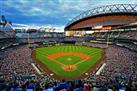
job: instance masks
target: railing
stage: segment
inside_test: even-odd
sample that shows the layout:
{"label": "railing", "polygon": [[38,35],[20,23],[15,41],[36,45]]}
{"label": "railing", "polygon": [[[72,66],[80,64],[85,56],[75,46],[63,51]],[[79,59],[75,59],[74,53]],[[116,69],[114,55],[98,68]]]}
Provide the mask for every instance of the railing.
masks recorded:
{"label": "railing", "polygon": [[92,9],[84,12],[79,15],[71,20],[66,26],[66,27],[70,25],[76,21],[81,20],[81,19],[93,16],[101,14],[114,13],[129,13],[127,12],[132,13],[137,13],[137,4],[116,4],[114,5],[110,5],[98,7]]}

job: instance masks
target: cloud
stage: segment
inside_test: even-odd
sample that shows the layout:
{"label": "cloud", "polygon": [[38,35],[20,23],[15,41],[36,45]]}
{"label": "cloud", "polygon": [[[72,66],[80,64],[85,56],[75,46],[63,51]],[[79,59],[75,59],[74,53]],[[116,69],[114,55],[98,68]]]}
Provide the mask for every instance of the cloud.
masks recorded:
{"label": "cloud", "polygon": [[133,0],[133,3],[136,4],[137,4],[137,0]]}
{"label": "cloud", "polygon": [[20,24],[15,23],[11,24],[15,27],[27,27],[29,25],[24,24]]}
{"label": "cloud", "polygon": [[64,26],[72,19],[77,16],[81,13],[87,10],[89,10],[96,7],[103,5],[118,4],[127,4],[131,3],[133,4],[137,4],[137,0],[34,0],[0,0],[0,13],[5,15],[8,19],[13,21],[13,23],[31,24],[40,25],[46,25],[50,24],[51,25],[56,25],[57,27],[64,28],[61,26]]}
{"label": "cloud", "polygon": [[92,5],[86,2],[91,1],[89,0],[85,1],[83,0],[78,0],[77,2],[72,0],[48,0],[46,1],[42,0],[38,0],[34,2],[31,1],[33,0],[17,0],[11,1],[13,0],[7,0],[9,1],[5,1],[3,6],[16,9],[21,12],[25,15],[31,16],[32,15],[56,15],[54,14],[60,15],[60,13],[65,13],[69,14],[74,11],[76,11],[76,13],[80,11],[82,11],[86,9],[85,5],[86,6],[89,7]]}
{"label": "cloud", "polygon": [[64,32],[64,27],[66,26],[59,26],[55,25],[53,26],[56,30],[54,31],[59,32]]}

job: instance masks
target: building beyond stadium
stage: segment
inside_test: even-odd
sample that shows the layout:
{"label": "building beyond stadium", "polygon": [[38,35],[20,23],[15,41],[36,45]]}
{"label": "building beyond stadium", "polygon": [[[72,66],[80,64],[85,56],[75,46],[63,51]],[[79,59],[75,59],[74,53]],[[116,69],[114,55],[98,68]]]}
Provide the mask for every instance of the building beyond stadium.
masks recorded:
{"label": "building beyond stadium", "polygon": [[84,12],[70,21],[66,26],[64,30],[65,30],[66,37],[67,36],[82,36],[86,34],[87,33],[93,33],[90,31],[97,32],[105,32],[114,30],[118,29],[122,29],[129,28],[132,30],[132,28],[137,30],[137,27],[128,27],[128,25],[130,25],[136,22],[137,22],[137,5],[135,4],[118,4],[114,5],[110,5],[98,7],[92,9],[85,12]]}

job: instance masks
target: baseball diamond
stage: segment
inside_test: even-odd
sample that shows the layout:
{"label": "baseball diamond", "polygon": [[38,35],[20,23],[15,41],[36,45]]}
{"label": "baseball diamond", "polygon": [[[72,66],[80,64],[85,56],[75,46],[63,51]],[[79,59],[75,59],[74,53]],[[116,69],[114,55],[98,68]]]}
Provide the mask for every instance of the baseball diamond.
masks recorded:
{"label": "baseball diamond", "polygon": [[103,50],[104,49],[89,47],[85,46],[67,45],[62,45],[58,46],[54,46],[38,48],[35,48],[32,53],[32,57],[41,67],[46,73],[50,74],[52,73],[55,78],[66,79],[78,79],[82,77],[85,77],[85,73],[93,71],[93,68],[95,72],[95,70],[99,65],[100,63],[103,59],[105,54]]}
{"label": "baseball diamond", "polygon": [[0,0],[0,91],[137,91],[137,0]]}

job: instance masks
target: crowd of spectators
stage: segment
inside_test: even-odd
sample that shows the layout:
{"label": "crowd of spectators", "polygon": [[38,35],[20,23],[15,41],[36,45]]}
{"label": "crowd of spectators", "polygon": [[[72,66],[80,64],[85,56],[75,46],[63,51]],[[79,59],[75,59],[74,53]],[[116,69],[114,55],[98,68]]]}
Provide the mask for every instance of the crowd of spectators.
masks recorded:
{"label": "crowd of spectators", "polygon": [[31,68],[31,63],[33,62],[31,58],[31,49],[28,49],[30,48],[23,46],[19,46],[21,47],[17,47],[9,48],[3,51],[3,53],[1,53],[3,58],[2,59],[1,61],[0,59],[0,66],[1,64],[0,68],[0,72],[2,72],[2,78],[8,80],[14,79],[13,78],[13,74],[14,76],[19,75],[17,76],[22,75],[30,75],[35,74],[35,70],[34,70],[32,66]]}
{"label": "crowd of spectators", "polygon": [[[115,46],[110,46],[109,48],[105,49],[106,51],[106,59],[105,61],[106,65],[102,71],[101,71],[100,75],[97,75],[93,74],[89,76],[90,77],[86,78],[86,80],[90,80],[92,79],[93,81],[93,78],[95,82],[98,83],[99,87],[109,87],[115,91],[115,90],[118,91],[115,89],[119,89],[123,87],[127,88],[127,87],[131,88],[130,87],[133,89],[136,88],[137,91],[137,88],[134,86],[137,86],[137,70],[136,72],[137,66],[137,53],[129,50],[129,49],[124,48]],[[131,91],[130,89],[126,91]],[[106,89],[105,91],[107,91]],[[132,91],[133,91],[135,90],[133,90]]]}
{"label": "crowd of spectators", "polygon": [[120,35],[120,37],[123,37],[133,39],[137,39],[137,30],[133,30],[135,31],[122,32]]}
{"label": "crowd of spectators", "polygon": [[137,91],[137,53],[126,48],[124,48],[112,45],[107,48],[105,44],[89,43],[84,43],[84,45],[95,47],[105,48],[106,54],[106,58],[104,62],[106,65],[98,76],[97,74],[96,76],[95,72],[90,73],[86,78],[79,80],[67,81],[67,82],[64,80],[60,81],[53,78],[45,74],[39,75],[36,71],[31,64],[35,62],[31,59],[31,50],[27,45],[11,47],[2,51],[0,51],[0,91],[2,91],[2,89],[9,91],[24,91],[27,89],[33,89],[33,91],[60,91],[117,91],[120,89],[126,89],[126,91]]}
{"label": "crowd of spectators", "polygon": [[[40,42],[47,40],[47,41],[52,40],[54,39],[51,38],[29,38],[29,42],[31,43]],[[18,42],[23,43],[28,43],[28,39],[24,38],[18,40],[20,41]]]}
{"label": "crowd of spectators", "polygon": [[93,33],[92,37],[95,38],[107,38],[109,34],[110,39],[111,38],[122,38],[133,39],[137,39],[137,30],[131,30],[129,31],[122,31],[124,32],[118,31],[110,32],[106,33],[108,32],[97,32]]}

